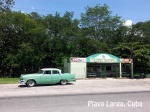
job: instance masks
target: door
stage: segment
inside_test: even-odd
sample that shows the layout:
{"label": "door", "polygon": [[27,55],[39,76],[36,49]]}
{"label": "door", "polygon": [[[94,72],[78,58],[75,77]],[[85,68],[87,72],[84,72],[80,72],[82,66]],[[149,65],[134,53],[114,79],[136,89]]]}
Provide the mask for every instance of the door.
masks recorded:
{"label": "door", "polygon": [[116,64],[116,78],[118,78],[119,74],[119,68]]}
{"label": "door", "polygon": [[52,70],[52,75],[53,83],[59,83],[62,77],[62,74],[57,70]]}
{"label": "door", "polygon": [[44,71],[43,75],[41,77],[41,84],[51,84],[53,80],[52,81],[52,77],[51,70],[48,70]]}
{"label": "door", "polygon": [[106,78],[106,66],[105,65],[101,65],[101,77]]}

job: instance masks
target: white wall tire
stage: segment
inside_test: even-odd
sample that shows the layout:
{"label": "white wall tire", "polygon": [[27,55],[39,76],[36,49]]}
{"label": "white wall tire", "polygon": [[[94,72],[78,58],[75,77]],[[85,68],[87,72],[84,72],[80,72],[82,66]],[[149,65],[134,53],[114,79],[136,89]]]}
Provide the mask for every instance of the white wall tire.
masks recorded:
{"label": "white wall tire", "polygon": [[66,85],[67,84],[67,80],[61,80],[60,83],[62,85]]}
{"label": "white wall tire", "polygon": [[28,80],[27,82],[27,86],[30,87],[34,87],[36,83],[34,80]]}

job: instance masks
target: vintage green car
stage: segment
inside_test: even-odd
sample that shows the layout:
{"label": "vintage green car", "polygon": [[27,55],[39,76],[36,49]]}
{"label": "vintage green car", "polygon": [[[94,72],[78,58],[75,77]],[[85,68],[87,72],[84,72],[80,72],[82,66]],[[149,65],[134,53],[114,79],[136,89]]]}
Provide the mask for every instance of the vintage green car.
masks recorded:
{"label": "vintage green car", "polygon": [[19,82],[21,84],[25,84],[29,87],[32,87],[38,84],[54,84],[59,83],[63,85],[66,85],[68,81],[69,82],[75,81],[75,74],[63,73],[62,74],[60,69],[52,68],[43,68],[45,69],[41,69],[38,73],[30,74],[21,75]]}

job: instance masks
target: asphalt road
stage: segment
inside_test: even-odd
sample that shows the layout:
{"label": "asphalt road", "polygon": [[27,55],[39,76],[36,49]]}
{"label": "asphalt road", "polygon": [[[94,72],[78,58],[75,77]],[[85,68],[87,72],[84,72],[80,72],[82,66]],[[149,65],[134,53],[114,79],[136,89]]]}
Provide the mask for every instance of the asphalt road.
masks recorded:
{"label": "asphalt road", "polygon": [[35,96],[59,95],[74,94],[84,94],[91,93],[89,94],[100,93],[125,92],[129,92],[146,91],[150,91],[150,79],[139,79],[141,80],[133,79],[95,79],[91,79],[89,80],[78,80],[75,82],[70,83],[64,86],[57,84],[59,85],[42,85],[34,87],[31,87],[31,88],[17,84],[4,84],[0,85],[0,98],[7,97],[14,97]]}
{"label": "asphalt road", "polygon": [[150,108],[150,92],[126,92],[118,93],[120,92],[116,93],[105,93],[85,94],[79,94],[65,95],[61,95],[33,96],[12,97],[8,97],[0,98],[0,111],[3,112],[149,112]]}

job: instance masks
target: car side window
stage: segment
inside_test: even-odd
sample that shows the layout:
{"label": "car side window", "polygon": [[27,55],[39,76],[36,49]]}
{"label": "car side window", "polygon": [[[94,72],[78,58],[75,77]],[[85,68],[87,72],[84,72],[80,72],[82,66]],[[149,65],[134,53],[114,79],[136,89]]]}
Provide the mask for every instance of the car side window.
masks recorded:
{"label": "car side window", "polygon": [[60,74],[58,70],[54,70],[53,69],[52,74]]}
{"label": "car side window", "polygon": [[44,74],[51,74],[51,71],[45,71]]}

